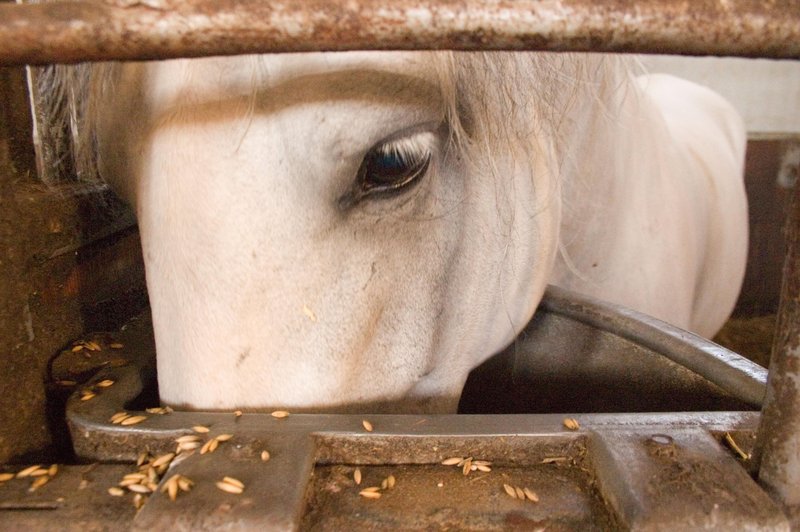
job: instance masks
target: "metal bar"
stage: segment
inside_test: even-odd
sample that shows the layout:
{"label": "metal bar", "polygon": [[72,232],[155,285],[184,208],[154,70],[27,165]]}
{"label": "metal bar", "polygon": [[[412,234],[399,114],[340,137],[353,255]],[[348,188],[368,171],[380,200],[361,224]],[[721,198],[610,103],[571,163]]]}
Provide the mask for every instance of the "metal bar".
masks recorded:
{"label": "metal bar", "polygon": [[800,0],[769,2],[754,0],[645,0],[634,2],[621,0],[296,0],[107,0],[100,2],[61,2],[19,5],[0,4],[0,65],[70,63],[88,60],[123,60],[319,50],[394,49],[519,50],[586,51],[724,55],[800,59]]}
{"label": "metal bar", "polygon": [[786,227],[788,244],[784,266],[779,313],[771,359],[767,393],[765,401],[754,454],[759,466],[759,481],[782,502],[789,506],[800,505],[800,183],[796,183]]}

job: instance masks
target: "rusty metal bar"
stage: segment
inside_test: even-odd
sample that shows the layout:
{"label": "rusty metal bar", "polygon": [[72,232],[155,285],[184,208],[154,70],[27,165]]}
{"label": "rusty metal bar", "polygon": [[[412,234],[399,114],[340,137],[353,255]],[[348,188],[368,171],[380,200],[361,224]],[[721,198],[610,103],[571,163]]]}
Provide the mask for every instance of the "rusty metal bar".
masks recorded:
{"label": "rusty metal bar", "polygon": [[800,181],[795,188],[786,227],[788,246],[784,267],[778,320],[771,358],[767,395],[765,401],[755,449],[755,458],[760,465],[759,482],[787,506],[800,506]]}
{"label": "rusty metal bar", "polygon": [[588,51],[722,55],[800,59],[800,0],[769,2],[754,0],[643,0],[635,2],[620,0],[272,0],[107,0],[18,5],[0,3],[0,65],[70,63],[86,60],[143,59],[318,50],[391,49],[518,50]]}

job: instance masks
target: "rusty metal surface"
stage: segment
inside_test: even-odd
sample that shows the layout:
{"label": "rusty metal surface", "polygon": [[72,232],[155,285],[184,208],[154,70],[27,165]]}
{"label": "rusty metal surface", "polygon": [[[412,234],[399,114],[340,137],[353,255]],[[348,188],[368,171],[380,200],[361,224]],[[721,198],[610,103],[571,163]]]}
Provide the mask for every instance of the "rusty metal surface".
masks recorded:
{"label": "rusty metal surface", "polygon": [[0,5],[0,64],[37,64],[91,60],[164,58],[249,53],[369,49],[554,50],[731,55],[785,58],[800,58],[800,1],[729,0],[647,0],[639,2],[578,0],[401,0],[377,0],[363,3],[340,0],[221,1],[215,0],[109,0],[105,2],[57,2],[41,5]]}
{"label": "rusty metal surface", "polygon": [[592,441],[603,491],[627,528],[631,530],[701,530],[705,529],[734,530],[748,529],[745,523],[759,523],[762,529],[789,531],[789,526],[778,506],[762,491],[730,454],[726,453],[706,431],[696,428],[674,429],[665,434],[642,430],[598,431]]}
{"label": "rusty metal surface", "polygon": [[[617,530],[633,525],[648,528],[663,521],[665,508],[684,507],[686,511],[669,513],[669,525],[677,528],[717,523],[733,523],[756,528],[786,529],[786,518],[747,475],[747,464],[733,459],[718,441],[729,432],[747,449],[758,422],[758,411],[615,414],[570,414],[579,424],[578,431],[566,428],[562,414],[484,415],[376,415],[292,414],[282,420],[265,413],[201,412],[147,413],[144,408],[158,404],[152,385],[153,345],[148,321],[140,318],[114,336],[124,347],[114,352],[130,361],[127,365],[111,364],[76,389],[67,406],[74,447],[82,461],[128,462],[128,473],[138,470],[133,463],[142,452],[155,457],[176,451],[177,437],[194,435],[202,445],[223,434],[232,435],[213,452],[202,454],[196,449],[179,453],[134,516],[126,509],[127,526],[136,530],[168,528],[174,530],[259,528],[333,530],[356,526],[384,530],[454,527],[486,530],[527,529],[541,526],[559,530]],[[643,435],[667,434],[682,452],[666,466],[651,456]],[[491,471],[468,473],[441,465],[443,459],[456,456],[492,461]],[[0,483],[0,517],[13,525],[34,515],[38,523],[53,523],[59,513],[34,510],[33,514],[1,513],[6,492]],[[179,493],[174,502],[162,490],[176,474],[192,480],[192,491]],[[391,473],[397,480],[396,488],[382,490],[380,499],[367,499],[359,495],[361,489],[378,484]],[[538,503],[510,498],[504,491],[504,483],[536,491]],[[246,485],[242,494],[222,493],[215,484],[225,476],[235,477]],[[147,416],[141,423],[125,426],[109,421],[116,412]],[[640,491],[655,478],[663,480],[657,491]],[[126,473],[116,470],[117,477],[103,476],[110,488]],[[357,466],[362,470],[363,484],[356,485],[352,475]],[[102,501],[88,502],[85,511],[92,512]],[[97,394],[87,401],[80,398],[89,389]],[[371,432],[361,423],[365,416],[371,423]],[[121,497],[132,506],[133,493]],[[208,432],[195,432],[195,426],[208,427]],[[260,457],[265,450],[271,454],[267,462]],[[100,386],[102,380],[114,381],[110,386]]]}
{"label": "rusty metal surface", "polygon": [[780,500],[787,505],[797,507],[800,503],[800,185],[795,184],[794,196],[786,224],[787,250],[784,266],[778,321],[771,359],[771,368],[766,399],[756,449],[756,456],[760,464],[758,480]]}
{"label": "rusty metal surface", "polygon": [[[200,454],[197,450],[180,453],[136,514],[124,513],[132,529],[293,529],[340,530],[346,526],[383,530],[455,527],[499,530],[544,527],[560,530],[617,530],[630,523],[625,501],[660,474],[659,491],[638,496],[634,523],[655,524],[664,514],[664,502],[687,509],[670,516],[669,525],[681,528],[717,521],[756,528],[786,529],[785,517],[710,434],[753,434],[759,416],[756,412],[637,414],[575,414],[579,430],[566,429],[561,415],[499,415],[484,416],[368,415],[372,430],[367,432],[359,415],[291,414],[282,420],[267,414],[220,412],[175,412],[151,415],[138,425],[124,426],[111,424],[108,418],[133,400],[143,387],[136,366],[110,368],[96,378],[116,381],[89,401],[81,401],[79,391],[70,401],[69,414],[77,451],[86,460],[133,462],[143,451],[155,456],[175,451],[177,437],[195,434],[203,443],[225,433],[233,436],[212,453]],[[684,454],[673,456],[668,468],[652,457],[642,435],[667,434]],[[440,464],[445,458],[458,456],[492,461],[491,471],[468,473]],[[175,474],[191,479],[195,486],[173,501],[161,490]],[[361,489],[381,483],[390,473],[398,479],[394,489],[384,489],[377,501],[358,496]],[[516,500],[506,496],[503,483],[535,490],[539,502]],[[214,484],[225,476],[237,477],[246,486],[242,494],[223,493]],[[0,484],[0,518],[14,526],[23,515],[1,511],[8,492]],[[131,462],[128,470],[103,476],[108,488],[137,467]],[[59,514],[34,511],[40,524]],[[356,485],[352,475],[356,466],[363,470],[363,483]],[[687,480],[683,475],[703,468],[707,468]],[[98,500],[85,508],[87,513],[95,510]],[[267,462],[260,457],[265,449],[271,454]],[[199,425],[209,428],[207,433],[193,430]],[[133,493],[122,497],[131,505]],[[671,473],[681,482],[668,482]]]}

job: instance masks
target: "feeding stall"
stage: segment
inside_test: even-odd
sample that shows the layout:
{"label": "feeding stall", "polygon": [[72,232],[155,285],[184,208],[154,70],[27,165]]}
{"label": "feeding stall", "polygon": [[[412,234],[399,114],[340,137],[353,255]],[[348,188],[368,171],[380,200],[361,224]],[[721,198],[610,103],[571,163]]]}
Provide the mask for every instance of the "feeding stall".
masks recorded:
{"label": "feeding stall", "polygon": [[[25,361],[33,374],[45,366],[53,387],[72,391],[65,408],[76,463],[51,466],[47,455],[29,454],[29,466],[3,466],[0,484],[0,522],[12,526],[99,528],[168,526],[186,529],[222,527],[315,528],[459,528],[490,529],[554,527],[568,529],[757,528],[784,529],[798,525],[800,402],[795,385],[800,334],[798,233],[800,205],[795,191],[779,321],[769,382],[764,369],[712,343],[637,313],[554,288],[516,344],[474,372],[462,397],[461,415],[358,415],[172,411],[159,406],[154,380],[152,335],[146,317],[127,321],[142,310],[142,265],[130,216],[96,206],[113,202],[103,190],[45,189],[37,181],[20,70],[4,69],[0,81],[4,94],[0,170],[14,177],[2,183],[2,234],[9,247],[1,281],[10,301],[19,301],[19,323],[3,324],[4,344],[17,342],[3,363],[13,373]],[[18,65],[316,50],[408,49],[600,51],[800,58],[800,5],[737,1],[600,3],[582,1],[462,2],[230,2],[149,0],[144,2],[0,4],[0,65]],[[51,432],[17,405],[36,404],[36,387],[5,383],[0,406],[18,434],[31,432],[33,443],[19,452],[8,435],[0,439],[0,450],[9,458],[44,447],[66,431],[57,392],[37,400],[51,410]],[[88,330],[111,330],[77,344],[66,343]],[[68,382],[76,372],[84,381]]]}

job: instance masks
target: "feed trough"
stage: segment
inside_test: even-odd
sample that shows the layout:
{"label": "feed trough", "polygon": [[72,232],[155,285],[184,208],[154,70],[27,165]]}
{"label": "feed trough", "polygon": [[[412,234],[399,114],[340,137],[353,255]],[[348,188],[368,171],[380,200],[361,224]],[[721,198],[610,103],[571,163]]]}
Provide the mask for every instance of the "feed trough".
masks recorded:
{"label": "feed trough", "polygon": [[[114,336],[124,347],[104,370],[83,383],[68,402],[67,414],[78,462],[71,465],[3,466],[0,470],[0,520],[5,528],[141,529],[162,526],[178,529],[230,528],[309,529],[373,528],[558,529],[789,528],[787,515],[797,523],[795,460],[781,453],[796,443],[796,397],[773,383],[793,382],[797,332],[790,308],[780,311],[786,337],[777,342],[771,393],[759,434],[763,460],[750,460],[767,372],[718,346],[626,310],[551,289],[537,317],[513,346],[474,372],[462,396],[461,415],[423,416],[174,412],[158,407],[148,323],[141,319]],[[0,5],[0,65],[15,65],[317,50],[386,49],[517,50],[651,52],[798,58],[798,3],[668,1],[634,6],[567,0],[552,2],[401,2],[240,2],[177,1],[172,4],[148,2]],[[797,301],[797,267],[787,267],[783,301]],[[405,15],[426,11],[433,25]],[[757,474],[774,500],[751,478]]]}
{"label": "feed trough", "polygon": [[495,529],[542,527],[581,529],[726,526],[787,527],[783,513],[748,475],[745,456],[753,441],[767,371],[716,345],[635,312],[551,287],[539,311],[515,344],[472,374],[462,397],[461,411],[482,413],[451,415],[357,415],[171,411],[158,407],[154,378],[152,339],[147,319],[136,320],[113,337],[126,347],[115,351],[117,359],[74,393],[66,409],[76,454],[85,465],[66,466],[44,486],[30,494],[26,479],[10,481],[0,493],[4,519],[21,527],[72,523],[76,526],[197,529],[217,527],[264,527],[284,529],[342,529],[349,526],[382,529],[456,528]]}

